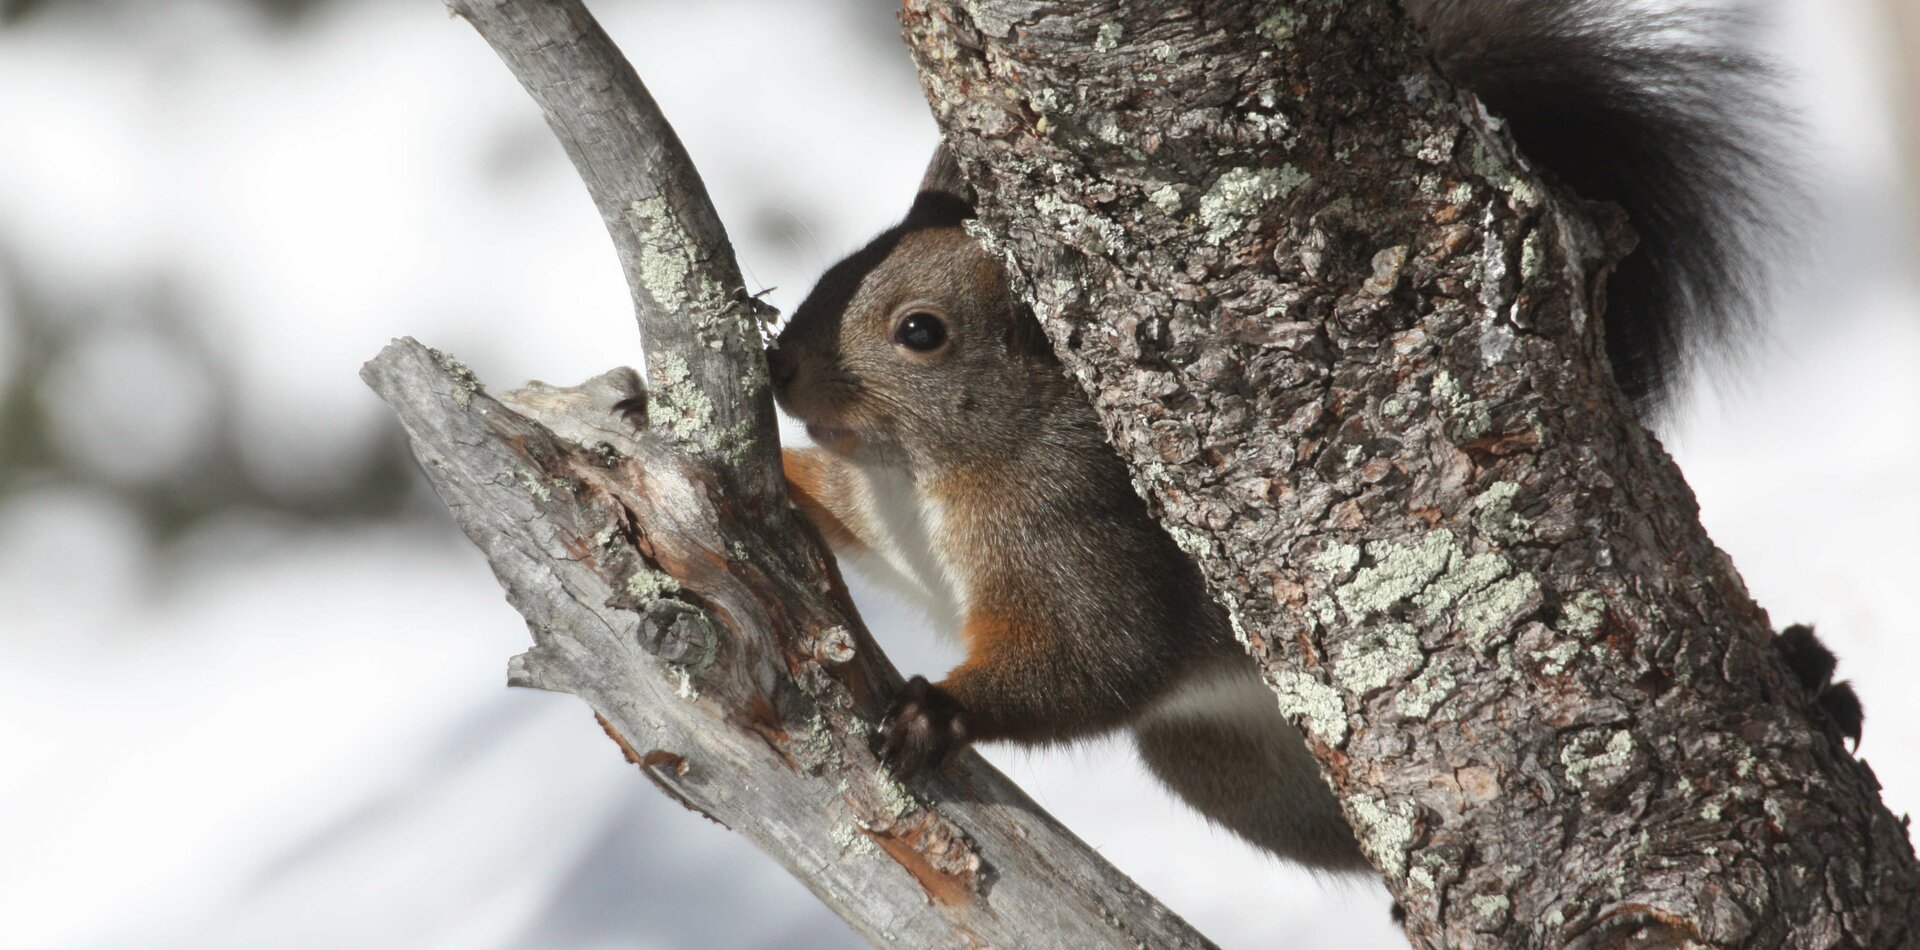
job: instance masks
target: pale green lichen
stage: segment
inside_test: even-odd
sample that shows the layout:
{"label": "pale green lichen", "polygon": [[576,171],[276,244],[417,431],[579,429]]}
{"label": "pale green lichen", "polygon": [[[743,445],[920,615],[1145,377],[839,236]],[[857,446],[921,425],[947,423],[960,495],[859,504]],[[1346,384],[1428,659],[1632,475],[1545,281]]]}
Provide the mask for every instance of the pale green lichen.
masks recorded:
{"label": "pale green lichen", "polygon": [[669,575],[662,572],[642,567],[628,577],[625,583],[625,590],[638,606],[643,606],[652,602],[679,592],[681,588],[679,582]]}
{"label": "pale green lichen", "polygon": [[530,473],[522,471],[518,474],[523,486],[534,498],[544,503],[551,500],[552,494],[548,487]]}
{"label": "pale green lichen", "polygon": [[1085,242],[1089,252],[1099,254],[1124,251],[1126,240],[1124,232],[1113,222],[1100,217],[1081,205],[1064,200],[1052,194],[1044,194],[1034,200],[1035,209],[1053,220],[1062,232]]}
{"label": "pale green lichen", "polygon": [[1558,676],[1568,671],[1579,654],[1579,644],[1570,641],[1559,643],[1543,651],[1534,651],[1533,656],[1540,665],[1541,671],[1551,676]]}
{"label": "pale green lichen", "polygon": [[1177,525],[1172,525],[1167,527],[1168,533],[1182,550],[1197,558],[1203,558],[1212,554],[1213,542],[1205,536]]}
{"label": "pale green lichen", "polygon": [[1029,105],[1035,112],[1045,115],[1057,113],[1061,108],[1061,100],[1059,91],[1051,87],[1042,87],[1029,97]]}
{"label": "pale green lichen", "polygon": [[1484,403],[1469,398],[1451,374],[1443,370],[1436,374],[1430,386],[1430,393],[1437,405],[1441,407],[1453,424],[1450,434],[1461,440],[1470,440],[1486,433],[1492,426],[1491,413]]}
{"label": "pale green lichen", "polygon": [[1151,203],[1163,213],[1170,216],[1178,213],[1182,206],[1182,200],[1177,190],[1169,183],[1154,191],[1148,196]]}
{"label": "pale green lichen", "polygon": [[1590,590],[1580,592],[1562,605],[1560,625],[1565,632],[1580,638],[1590,638],[1600,629],[1606,613],[1605,599],[1598,593]]}
{"label": "pale green lichen", "polygon": [[1344,705],[1338,692],[1303,672],[1292,670],[1279,670],[1274,672],[1272,683],[1277,696],[1280,710],[1291,718],[1303,722],[1308,735],[1328,745],[1337,745],[1345,739],[1348,727]]}
{"label": "pale green lichen", "polygon": [[1505,556],[1489,552],[1462,558],[1463,552],[1455,546],[1450,552],[1450,556],[1443,572],[1413,599],[1424,619],[1432,619],[1467,595],[1489,586],[1507,575],[1512,567]]}
{"label": "pale green lichen", "polygon": [[816,773],[836,758],[830,727],[818,713],[810,717],[805,733],[791,743],[790,750],[794,759],[807,773]]}
{"label": "pale green lichen", "polygon": [[1171,63],[1177,61],[1180,55],[1179,50],[1170,43],[1161,41],[1154,48],[1152,54],[1155,59],[1163,63]]}
{"label": "pale green lichen", "polygon": [[1598,779],[1604,782],[1630,765],[1635,744],[1630,733],[1624,730],[1614,731],[1602,744],[1596,735],[1589,733],[1578,736],[1561,751],[1560,759],[1567,772],[1568,781],[1578,787]]}
{"label": "pale green lichen", "polygon": [[1503,920],[1509,911],[1511,904],[1510,899],[1502,895],[1481,895],[1471,898],[1470,903],[1476,913],[1486,920],[1496,922]]}
{"label": "pale green lichen", "polygon": [[428,348],[429,357],[451,378],[453,386],[450,396],[457,407],[463,410],[470,406],[474,395],[484,392],[484,388],[479,377],[468,367],[458,360],[440,350]]}
{"label": "pale green lichen", "polygon": [[1413,810],[1410,805],[1390,806],[1385,802],[1360,795],[1347,799],[1362,850],[1386,873],[1396,876],[1406,873],[1406,851],[1414,836]]}
{"label": "pale green lichen", "polygon": [[1722,817],[1722,805],[1716,802],[1711,802],[1701,807],[1700,816],[1703,821],[1716,823],[1720,821]]}
{"label": "pale green lichen", "polygon": [[1513,511],[1513,503],[1522,488],[1518,483],[1504,480],[1495,483],[1475,498],[1473,503],[1476,511],[1474,522],[1489,537],[1505,543],[1512,543],[1530,536],[1533,522]]}
{"label": "pale green lichen", "polygon": [[1311,567],[1329,579],[1335,579],[1344,576],[1358,565],[1361,558],[1361,550],[1358,546],[1338,541],[1331,541],[1326,544],[1308,562]]}
{"label": "pale green lichen", "polygon": [[650,369],[649,389],[652,394],[649,415],[656,426],[663,426],[679,437],[697,441],[710,437],[715,408],[710,398],[693,384],[688,363],[673,353],[663,353],[656,356]]}
{"label": "pale green lichen", "polygon": [[1513,621],[1537,606],[1540,600],[1540,586],[1530,574],[1519,574],[1467,595],[1460,601],[1458,616],[1469,637],[1470,642],[1483,651],[1495,643],[1498,636],[1508,628]]}
{"label": "pale green lichen", "polygon": [[875,853],[877,849],[869,836],[856,827],[846,826],[839,826],[831,834],[832,841],[840,848],[843,855],[862,856]]}
{"label": "pale green lichen", "polygon": [[1310,178],[1290,164],[1276,168],[1233,168],[1222,174],[1199,202],[1198,210],[1200,221],[1207,229],[1207,238],[1211,243],[1219,244],[1241,227],[1246,219],[1271,202],[1287,196]]}
{"label": "pale green lichen", "polygon": [[725,429],[714,441],[716,443],[711,447],[724,462],[736,469],[745,468],[753,450],[752,439],[753,426],[750,421],[744,419]]}
{"label": "pale green lichen", "polygon": [[658,196],[631,201],[627,209],[636,220],[637,228],[644,235],[639,262],[642,285],[660,306],[670,311],[685,310],[688,304],[687,287],[693,280],[696,264],[692,251],[693,243],[683,230],[666,200]]}
{"label": "pale green lichen", "polygon": [[1310,594],[1307,603],[1307,609],[1323,626],[1330,627],[1337,625],[1339,618],[1339,608],[1332,597]]}
{"label": "pale green lichen", "polygon": [[1362,629],[1343,645],[1337,659],[1332,666],[1333,679],[1343,690],[1360,695],[1382,687],[1417,668],[1422,660],[1419,641],[1413,626],[1396,623],[1385,623],[1373,628]]}
{"label": "pale green lichen", "polygon": [[1094,47],[1097,52],[1109,52],[1117,47],[1124,34],[1124,25],[1117,21],[1110,21],[1100,25],[1097,31]]}
{"label": "pale green lichen", "polygon": [[1400,601],[1420,592],[1446,569],[1455,549],[1454,536],[1448,529],[1439,529],[1429,534],[1419,547],[1376,541],[1367,546],[1367,553],[1376,563],[1359,571],[1351,581],[1336,591],[1336,598],[1350,617],[1361,619],[1386,611]]}
{"label": "pale green lichen", "polygon": [[897,780],[888,768],[882,766],[875,771],[875,782],[880,792],[883,806],[893,817],[903,817],[920,807],[918,800],[909,789]]}
{"label": "pale green lichen", "polygon": [[1541,200],[1538,190],[1531,184],[1518,176],[1488,150],[1483,142],[1475,139],[1471,151],[1471,164],[1476,173],[1502,191],[1510,195],[1516,205],[1537,205]]}
{"label": "pale green lichen", "polygon": [[1395,709],[1403,715],[1420,719],[1428,718],[1435,707],[1450,695],[1457,686],[1457,682],[1449,672],[1434,666],[1430,666],[1411,681],[1394,699]]}

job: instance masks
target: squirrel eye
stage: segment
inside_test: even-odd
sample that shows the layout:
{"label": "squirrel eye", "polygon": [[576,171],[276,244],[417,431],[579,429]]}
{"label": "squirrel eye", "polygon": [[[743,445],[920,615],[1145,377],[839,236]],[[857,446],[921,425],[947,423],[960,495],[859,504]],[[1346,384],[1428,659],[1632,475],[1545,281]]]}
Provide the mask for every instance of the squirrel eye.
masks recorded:
{"label": "squirrel eye", "polygon": [[894,342],[911,350],[924,353],[939,349],[948,339],[947,325],[936,315],[922,311],[914,311],[903,318],[896,326],[893,333]]}

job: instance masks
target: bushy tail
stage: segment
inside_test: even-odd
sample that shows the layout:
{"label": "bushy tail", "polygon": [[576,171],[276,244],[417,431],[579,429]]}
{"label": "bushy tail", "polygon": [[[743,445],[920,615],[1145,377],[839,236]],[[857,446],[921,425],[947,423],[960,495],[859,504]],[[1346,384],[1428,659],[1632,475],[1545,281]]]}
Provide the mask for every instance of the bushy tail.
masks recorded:
{"label": "bushy tail", "polygon": [[1624,209],[1641,242],[1610,280],[1605,320],[1609,354],[1618,385],[1644,409],[1653,407],[1688,361],[1726,350],[1765,294],[1766,265],[1789,218],[1778,210],[1794,193],[1774,135],[1783,124],[1766,64],[1752,53],[1730,47],[1726,38],[1737,18],[1725,10],[1663,11],[1625,0],[1406,0],[1444,74],[1479,95],[1490,110],[1506,119],[1524,155],[1586,198],[1612,201]]}

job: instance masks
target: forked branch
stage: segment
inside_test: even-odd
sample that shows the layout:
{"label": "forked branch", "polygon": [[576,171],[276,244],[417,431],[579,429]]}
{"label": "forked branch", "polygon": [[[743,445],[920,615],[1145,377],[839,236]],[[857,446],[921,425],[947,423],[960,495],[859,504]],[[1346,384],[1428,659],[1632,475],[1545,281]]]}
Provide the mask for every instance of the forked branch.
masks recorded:
{"label": "forked branch", "polygon": [[632,69],[577,1],[453,0],[539,102],[601,208],[632,288],[653,382],[645,428],[615,408],[643,392],[637,373],[618,369],[572,389],[539,385],[495,398],[460,364],[411,340],[396,341],[365,366],[362,376],[396,411],[427,474],[463,529],[482,551],[533,634],[534,647],[510,663],[510,683],[573,693],[587,702],[631,761],[675,800],[749,837],[867,939],[916,946],[1194,947],[1207,942],[1087,847],[975,754],[960,754],[934,778],[905,788],[878,765],[868,743],[872,728],[901,679],[867,635],[820,540],[790,508],[778,470],[777,443],[759,340],[760,308],[742,294],[732,251],[690,162]]}

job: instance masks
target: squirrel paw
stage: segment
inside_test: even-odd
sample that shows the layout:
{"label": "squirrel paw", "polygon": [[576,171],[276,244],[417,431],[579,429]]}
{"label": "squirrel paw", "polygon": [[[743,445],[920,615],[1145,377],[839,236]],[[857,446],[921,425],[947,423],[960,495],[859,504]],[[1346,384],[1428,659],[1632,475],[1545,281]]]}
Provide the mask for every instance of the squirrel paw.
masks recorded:
{"label": "squirrel paw", "polygon": [[612,412],[621,417],[636,429],[644,429],[648,427],[648,396],[644,391],[616,402],[612,408]]}
{"label": "squirrel paw", "polygon": [[910,777],[924,771],[938,768],[948,755],[967,744],[969,733],[963,709],[954,697],[917,674],[907,682],[903,691],[889,709],[879,728],[878,756],[900,777]]}
{"label": "squirrel paw", "polygon": [[1833,682],[1832,678],[1837,662],[1834,653],[1822,643],[1809,625],[1794,624],[1779,632],[1775,641],[1776,648],[1809,696],[1810,700],[1856,749],[1861,739],[1864,717],[1863,707],[1854,689],[1847,681]]}

